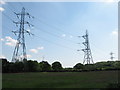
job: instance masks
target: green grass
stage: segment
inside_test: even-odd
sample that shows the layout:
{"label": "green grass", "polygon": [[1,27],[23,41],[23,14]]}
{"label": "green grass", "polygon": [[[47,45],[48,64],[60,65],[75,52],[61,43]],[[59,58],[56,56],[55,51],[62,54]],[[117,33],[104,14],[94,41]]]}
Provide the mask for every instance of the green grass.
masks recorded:
{"label": "green grass", "polygon": [[30,73],[13,73],[3,74],[3,88],[107,88],[105,87],[109,84],[107,83],[114,83],[118,81],[118,76],[117,71],[96,71],[91,72],[46,72]]}

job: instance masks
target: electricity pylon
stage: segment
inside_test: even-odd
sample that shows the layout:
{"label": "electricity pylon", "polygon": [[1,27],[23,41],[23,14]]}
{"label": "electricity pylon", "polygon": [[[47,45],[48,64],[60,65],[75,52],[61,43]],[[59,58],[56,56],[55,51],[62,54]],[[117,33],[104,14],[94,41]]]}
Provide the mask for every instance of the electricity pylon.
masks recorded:
{"label": "electricity pylon", "polygon": [[46,60],[45,59],[45,56],[42,56],[42,61]]}
{"label": "electricity pylon", "polygon": [[33,34],[26,30],[25,29],[25,24],[28,24],[29,28],[31,25],[29,22],[25,21],[25,19],[26,17],[24,16],[29,16],[27,17],[31,18],[31,15],[29,13],[25,12],[25,8],[23,7],[21,12],[19,13],[15,13],[17,17],[20,21],[16,22],[13,21],[13,23],[15,23],[18,28],[19,25],[19,30],[15,31],[11,31],[16,35],[17,35],[17,40],[15,48],[13,53],[12,62],[18,62],[16,61],[20,62],[18,61],[26,62],[27,60],[26,48],[25,41],[25,33],[28,33],[29,35],[32,34],[33,36]]}
{"label": "electricity pylon", "polygon": [[113,54],[115,53],[111,52],[110,54],[110,58],[112,61],[114,57],[115,58],[114,56],[113,58]]}
{"label": "electricity pylon", "polygon": [[88,31],[86,29],[86,34],[82,36],[85,41],[84,40],[83,44],[85,47],[86,48],[81,50],[84,52],[84,56],[83,65],[86,61],[86,64],[94,64],[91,51],[89,41],[88,35]]}

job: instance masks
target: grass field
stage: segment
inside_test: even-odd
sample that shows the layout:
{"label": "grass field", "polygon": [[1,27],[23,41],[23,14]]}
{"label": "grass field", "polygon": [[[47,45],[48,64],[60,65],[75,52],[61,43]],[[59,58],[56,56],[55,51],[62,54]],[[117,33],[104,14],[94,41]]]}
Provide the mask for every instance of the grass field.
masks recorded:
{"label": "grass field", "polygon": [[3,88],[106,88],[106,86],[110,83],[114,83],[118,81],[118,75],[117,71],[93,71],[91,72],[46,72],[30,73],[13,73],[3,74]]}

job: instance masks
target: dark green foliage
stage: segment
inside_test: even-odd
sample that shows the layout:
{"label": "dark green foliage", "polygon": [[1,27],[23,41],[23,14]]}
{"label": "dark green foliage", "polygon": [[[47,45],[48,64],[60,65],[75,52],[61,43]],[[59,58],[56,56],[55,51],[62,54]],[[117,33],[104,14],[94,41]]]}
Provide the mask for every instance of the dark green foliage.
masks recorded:
{"label": "dark green foliage", "polygon": [[22,62],[18,62],[14,63],[10,62],[9,64],[9,68],[8,72],[14,72],[12,73],[17,72],[23,72],[24,68],[24,66]]}
{"label": "dark green foliage", "polygon": [[1,59],[2,61],[2,72],[5,73],[11,72],[9,73],[14,72],[23,72],[24,66],[25,65],[21,62],[17,62],[13,63],[12,62],[8,62],[7,59]]}
{"label": "dark green foliage", "polygon": [[77,64],[72,68],[77,69],[81,69],[82,71],[83,67],[83,64],[79,63]]}
{"label": "dark green foliage", "polygon": [[96,68],[94,64],[85,64],[83,70],[88,71],[92,71],[96,70]]}
{"label": "dark green foliage", "polygon": [[37,61],[35,61],[30,60],[28,61],[27,62],[28,71],[30,72],[34,72],[39,71],[39,65]]}
{"label": "dark green foliage", "polygon": [[13,66],[16,73],[17,72],[23,72],[24,68],[24,66],[23,62],[15,62]]}
{"label": "dark green foliage", "polygon": [[120,61],[116,61],[115,63],[114,61],[113,67],[116,69],[120,70]]}
{"label": "dark green foliage", "polygon": [[53,71],[62,71],[63,70],[62,66],[60,62],[54,62],[53,64],[52,62],[52,67]]}
{"label": "dark green foliage", "polygon": [[39,63],[39,65],[41,69],[41,71],[46,71],[44,72],[48,71],[51,71],[51,66],[47,61],[43,61]]}
{"label": "dark green foliage", "polygon": [[105,62],[99,62],[95,63],[95,66],[97,70],[116,70],[120,69],[120,61],[109,61]]}
{"label": "dark green foliage", "polygon": [[37,61],[27,60],[29,61],[19,62],[12,63],[14,62],[8,62],[7,59],[0,59],[2,62],[2,71],[3,73],[7,73],[22,72],[39,72],[37,71],[46,72],[58,72],[62,71],[63,72],[75,72],[88,71],[92,71],[107,70],[120,70],[120,61],[112,61],[102,62],[98,62],[94,64],[86,64],[84,65],[80,63],[78,63],[72,68],[62,68],[62,64],[60,62],[56,62],[52,63],[52,67],[47,61],[43,61],[39,63]]}
{"label": "dark green foliage", "polygon": [[7,71],[11,73],[18,72],[15,68],[16,68],[14,63],[10,62],[9,65],[9,71]]}
{"label": "dark green foliage", "polygon": [[66,72],[73,72],[75,70],[72,68],[64,68],[63,71]]}
{"label": "dark green foliage", "polygon": [[7,59],[1,59],[0,60],[2,60],[2,71],[3,73],[7,73],[9,70],[9,61],[8,63]]}

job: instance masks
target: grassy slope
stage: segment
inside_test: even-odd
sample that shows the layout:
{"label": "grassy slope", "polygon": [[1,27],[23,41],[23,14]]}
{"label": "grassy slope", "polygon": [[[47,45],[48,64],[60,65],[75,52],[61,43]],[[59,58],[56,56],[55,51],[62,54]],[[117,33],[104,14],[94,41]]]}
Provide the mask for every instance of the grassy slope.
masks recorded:
{"label": "grassy slope", "polygon": [[117,82],[118,76],[117,77],[117,72],[115,71],[98,71],[96,72],[46,72],[30,73],[20,73],[12,74],[14,73],[10,74],[3,74],[3,88],[39,88],[43,87],[48,88],[60,88],[58,87],[63,88],[105,88],[108,83],[112,83]]}

